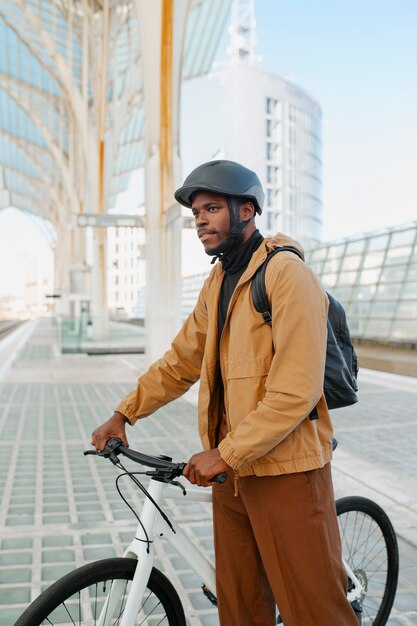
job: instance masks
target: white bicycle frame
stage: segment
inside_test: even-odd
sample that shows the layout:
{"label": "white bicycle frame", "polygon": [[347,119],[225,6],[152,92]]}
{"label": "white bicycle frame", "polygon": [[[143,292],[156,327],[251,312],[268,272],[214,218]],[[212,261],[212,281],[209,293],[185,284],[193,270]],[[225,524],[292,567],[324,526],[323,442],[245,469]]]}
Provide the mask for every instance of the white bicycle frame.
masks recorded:
{"label": "white bicycle frame", "polygon": [[[175,522],[171,520],[175,533],[170,528],[150,499],[146,496],[142,509],[138,526],[134,538],[126,550],[123,556],[127,558],[136,558],[140,564],[136,569],[126,601],[121,621],[119,626],[134,626],[154,563],[155,554],[154,549],[154,542],[163,535],[176,550],[189,564],[212,593],[216,596],[215,567],[197,546]],[[150,495],[159,506],[163,505],[164,499],[186,499],[211,503],[211,489],[193,486],[183,476],[179,480],[186,489],[185,497],[181,488],[151,479],[147,488]],[[125,580],[113,581],[98,621],[98,626],[110,626],[113,614],[120,599],[120,595],[125,592]],[[352,582],[352,588],[348,595],[349,601],[362,600],[365,594],[363,587],[346,562],[343,562],[348,576]]]}

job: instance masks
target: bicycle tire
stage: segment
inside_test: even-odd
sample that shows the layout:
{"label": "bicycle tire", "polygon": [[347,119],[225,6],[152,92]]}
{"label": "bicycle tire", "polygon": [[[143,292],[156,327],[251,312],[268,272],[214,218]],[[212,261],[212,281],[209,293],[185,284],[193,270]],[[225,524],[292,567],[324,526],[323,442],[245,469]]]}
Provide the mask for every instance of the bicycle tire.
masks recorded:
{"label": "bicycle tire", "polygon": [[336,501],[336,507],[342,544],[343,557],[364,587],[366,594],[361,603],[362,609],[361,626],[384,626],[388,620],[394,601],[397,587],[399,567],[398,547],[395,532],[388,517],[381,507],[371,500],[358,496],[347,496]]}
{"label": "bicycle tire", "polygon": [[[132,580],[138,560],[129,558],[111,558],[91,563],[74,570],[57,581],[48,588],[35,600],[31,603],[16,622],[14,626],[40,626],[44,624],[64,626],[75,624],[93,626],[97,621],[104,595],[100,596],[99,584],[104,584],[116,580],[126,580],[126,590],[129,581]],[[179,597],[174,587],[162,572],[153,567],[139,616],[144,620],[141,624],[148,626],[159,624],[167,626],[186,626],[184,611]],[[120,617],[126,595],[124,595],[118,608],[118,615],[112,618],[112,625],[117,626],[120,622]],[[68,613],[68,622],[64,621]]]}

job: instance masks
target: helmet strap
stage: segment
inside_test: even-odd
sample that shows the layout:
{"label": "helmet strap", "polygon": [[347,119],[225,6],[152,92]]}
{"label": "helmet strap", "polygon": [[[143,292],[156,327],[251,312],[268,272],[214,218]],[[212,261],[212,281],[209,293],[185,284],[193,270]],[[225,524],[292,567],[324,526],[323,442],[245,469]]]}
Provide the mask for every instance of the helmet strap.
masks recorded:
{"label": "helmet strap", "polygon": [[239,248],[243,241],[243,233],[250,220],[245,221],[241,219],[239,210],[240,204],[240,200],[236,198],[225,197],[229,208],[230,222],[230,232],[228,240],[225,244],[221,252],[214,256],[211,262],[212,265],[217,261],[228,255]]}
{"label": "helmet strap", "polygon": [[244,231],[248,224],[250,220],[242,220],[240,217],[240,199],[231,198],[227,198],[227,202],[229,207],[230,218],[230,222],[231,230],[230,228],[229,246],[227,252],[228,253],[238,248],[242,244],[243,240],[243,236]]}

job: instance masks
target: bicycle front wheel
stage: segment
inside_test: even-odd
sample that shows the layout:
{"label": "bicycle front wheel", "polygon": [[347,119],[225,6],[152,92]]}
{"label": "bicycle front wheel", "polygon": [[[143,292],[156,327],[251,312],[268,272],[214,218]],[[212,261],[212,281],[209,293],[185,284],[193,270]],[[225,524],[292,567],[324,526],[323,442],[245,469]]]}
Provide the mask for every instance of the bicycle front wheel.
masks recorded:
{"label": "bicycle front wheel", "polygon": [[[46,589],[25,611],[14,626],[39,626],[43,625],[56,626],[96,626],[107,595],[113,581],[122,581],[122,587],[117,606],[110,621],[105,623],[115,626],[120,624],[130,586],[138,562],[134,559],[122,558],[111,558],[91,563],[71,572]],[[183,608],[177,592],[167,578],[157,569],[153,568],[138,616],[133,626],[139,625],[144,626],[186,626]]]}
{"label": "bicycle front wheel", "polygon": [[357,496],[347,496],[336,501],[336,506],[342,545],[343,557],[363,586],[365,595],[361,602],[362,608],[362,626],[382,626],[386,624],[394,601],[397,586],[399,566],[398,549],[395,532],[388,517],[381,507],[369,499]]}

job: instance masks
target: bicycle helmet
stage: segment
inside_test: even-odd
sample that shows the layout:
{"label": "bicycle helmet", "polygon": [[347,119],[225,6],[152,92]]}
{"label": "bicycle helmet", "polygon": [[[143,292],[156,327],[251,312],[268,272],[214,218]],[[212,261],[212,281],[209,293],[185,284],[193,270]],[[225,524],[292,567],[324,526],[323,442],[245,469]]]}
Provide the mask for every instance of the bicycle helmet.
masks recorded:
{"label": "bicycle helmet", "polygon": [[261,214],[264,200],[264,192],[260,181],[256,173],[240,164],[236,162],[228,160],[215,160],[203,164],[199,166],[190,173],[185,180],[183,185],[174,194],[176,201],[191,209],[193,194],[199,191],[208,191],[228,197],[237,197],[246,198],[253,203],[256,212]]}

